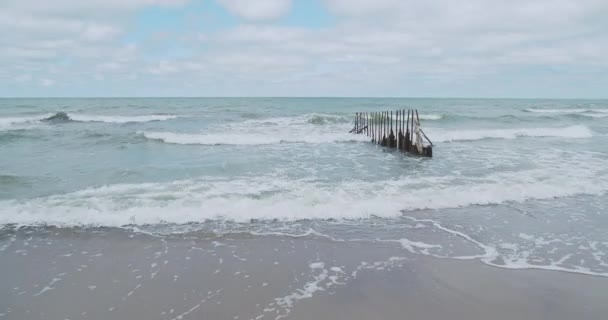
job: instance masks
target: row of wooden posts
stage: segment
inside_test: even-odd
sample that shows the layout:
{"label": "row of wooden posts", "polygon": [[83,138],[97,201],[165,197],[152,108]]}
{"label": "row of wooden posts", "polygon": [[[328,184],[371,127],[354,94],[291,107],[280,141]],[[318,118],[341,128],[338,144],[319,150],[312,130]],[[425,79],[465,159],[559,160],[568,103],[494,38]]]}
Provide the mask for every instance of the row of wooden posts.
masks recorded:
{"label": "row of wooden posts", "polygon": [[[359,134],[364,134],[371,138],[371,141],[379,145],[422,156],[432,157],[432,148],[433,144],[420,127],[420,120],[417,110],[407,110],[407,115],[405,110],[398,110],[396,111],[387,111],[364,113],[356,113],[354,128],[349,132]],[[428,141],[428,145],[424,146],[423,139]]]}

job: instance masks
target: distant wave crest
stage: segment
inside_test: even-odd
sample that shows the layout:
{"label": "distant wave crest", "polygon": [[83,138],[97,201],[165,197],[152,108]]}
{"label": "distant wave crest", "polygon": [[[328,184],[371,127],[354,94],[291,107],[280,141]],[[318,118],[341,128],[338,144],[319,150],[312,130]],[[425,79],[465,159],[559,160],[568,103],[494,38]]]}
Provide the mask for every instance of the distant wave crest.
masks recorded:
{"label": "distant wave crest", "polygon": [[285,143],[305,143],[316,144],[342,142],[369,141],[368,137],[361,135],[355,135],[347,133],[327,133],[287,134],[283,135],[270,133],[266,134],[260,133],[245,133],[241,134],[235,133],[213,134],[195,134],[164,132],[138,132],[138,134],[143,135],[145,138],[171,144],[194,145],[263,145]]}
{"label": "distant wave crest", "polygon": [[311,113],[313,114],[306,115],[307,120],[306,120],[308,124],[322,125],[329,124],[344,123],[348,123],[352,121],[351,117],[347,117],[336,115],[327,114]]}
{"label": "distant wave crest", "polygon": [[174,115],[163,115],[159,114],[126,116],[118,115],[93,115],[74,113],[58,112],[54,114],[43,114],[34,116],[14,117],[10,117],[0,118],[0,130],[20,128],[25,125],[46,122],[54,123],[75,121],[80,122],[93,122],[116,123],[135,123],[140,122],[163,121],[178,118]]}
{"label": "distant wave crest", "polygon": [[562,114],[566,114],[587,113],[608,113],[608,109],[588,108],[582,108],[560,109],[545,109],[529,108],[524,110],[527,112],[538,113]]}
{"label": "distant wave crest", "polygon": [[470,141],[488,139],[515,139],[519,137],[553,137],[579,139],[582,138],[589,138],[593,136],[592,132],[588,127],[579,125],[560,128],[532,128],[510,129],[495,129],[473,130],[455,130],[449,131],[435,130],[437,131],[430,130],[429,134],[433,141],[439,142],[462,141]]}
{"label": "distant wave crest", "polygon": [[146,122],[170,120],[178,117],[174,115],[160,115],[156,114],[150,115],[119,116],[92,115],[77,114],[70,114],[70,118],[74,121],[87,122],[94,122],[117,123]]}

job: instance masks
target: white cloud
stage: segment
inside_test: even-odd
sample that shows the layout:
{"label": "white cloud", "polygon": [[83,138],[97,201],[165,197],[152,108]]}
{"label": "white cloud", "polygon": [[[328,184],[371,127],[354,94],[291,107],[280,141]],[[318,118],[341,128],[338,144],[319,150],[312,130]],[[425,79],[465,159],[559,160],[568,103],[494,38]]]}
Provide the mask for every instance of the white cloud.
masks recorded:
{"label": "white cloud", "polygon": [[257,21],[270,20],[274,20],[284,16],[290,11],[292,4],[292,0],[215,0],[222,5],[233,14],[244,19]]}
{"label": "white cloud", "polygon": [[179,6],[184,4],[191,0],[55,0],[51,1],[29,0],[3,0],[2,7],[9,10],[14,10],[23,12],[40,13],[47,15],[79,13],[95,13],[107,11],[114,12],[128,10],[133,10],[149,6]]}
{"label": "white cloud", "polygon": [[109,25],[103,25],[94,23],[86,26],[82,34],[84,39],[90,41],[102,41],[107,40],[113,38],[121,33],[121,30],[117,27]]}
{"label": "white cloud", "polygon": [[15,77],[15,81],[21,83],[27,82],[31,81],[31,75],[27,74],[20,74],[22,75],[18,75]]}
{"label": "white cloud", "polygon": [[53,80],[44,78],[40,80],[40,84],[45,87],[47,87],[51,86],[55,84],[55,81]]}
{"label": "white cloud", "polygon": [[[408,0],[322,0],[335,18],[329,26],[311,28],[279,25],[269,21],[288,15],[292,1],[268,0],[253,1],[237,0],[217,0],[235,15],[243,19],[235,26],[227,29],[167,31],[152,43],[124,44],[119,36],[129,33],[137,8],[160,5],[182,5],[187,1],[124,0],[60,1],[39,3],[32,0],[0,2],[0,34],[1,96],[4,79],[12,85],[26,87],[25,82],[52,85],[60,82],[48,92],[67,88],[93,88],[96,95],[136,92],[140,94],[164,95],[397,95],[454,94],[448,90],[466,87],[471,90],[463,95],[483,95],[492,80],[497,92],[513,83],[528,85],[530,91],[544,79],[530,77],[529,70],[551,70],[544,77],[561,76],[567,83],[571,73],[586,74],[597,83],[607,85],[608,59],[608,0],[539,0],[531,2],[522,0],[471,0],[464,2],[441,0],[416,1]],[[87,93],[67,91],[61,95],[81,95]],[[86,86],[93,79],[105,85]],[[198,91],[188,93],[186,82]],[[566,91],[576,86],[566,86]]]}
{"label": "white cloud", "polygon": [[154,65],[149,68],[149,72],[153,74],[161,75],[175,73],[179,71],[178,67],[175,63],[167,61],[160,61],[158,64]]}

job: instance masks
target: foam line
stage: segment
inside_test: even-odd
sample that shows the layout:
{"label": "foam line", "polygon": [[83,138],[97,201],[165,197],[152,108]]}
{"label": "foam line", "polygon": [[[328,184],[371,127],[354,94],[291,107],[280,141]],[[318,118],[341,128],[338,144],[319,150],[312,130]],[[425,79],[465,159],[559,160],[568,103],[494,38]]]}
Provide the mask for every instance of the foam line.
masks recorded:
{"label": "foam line", "polygon": [[510,129],[493,129],[471,130],[454,130],[428,129],[428,133],[432,138],[434,142],[469,141],[488,139],[515,139],[519,137],[552,137],[576,139],[589,138],[593,136],[592,132],[588,127],[579,125],[560,128],[532,128]]}

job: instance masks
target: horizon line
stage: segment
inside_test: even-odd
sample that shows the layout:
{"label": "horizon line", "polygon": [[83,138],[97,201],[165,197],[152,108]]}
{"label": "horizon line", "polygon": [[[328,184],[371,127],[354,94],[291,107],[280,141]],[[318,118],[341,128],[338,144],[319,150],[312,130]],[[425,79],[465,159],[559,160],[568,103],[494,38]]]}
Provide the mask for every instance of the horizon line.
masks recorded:
{"label": "horizon line", "polygon": [[0,99],[134,99],[138,98],[143,99],[173,99],[177,98],[200,99],[224,99],[229,98],[240,99],[244,98],[255,99],[279,99],[283,98],[300,99],[465,99],[510,100],[608,100],[608,97],[556,97],[485,97],[463,96],[445,96],[441,97],[437,96],[11,96],[5,96]]}

